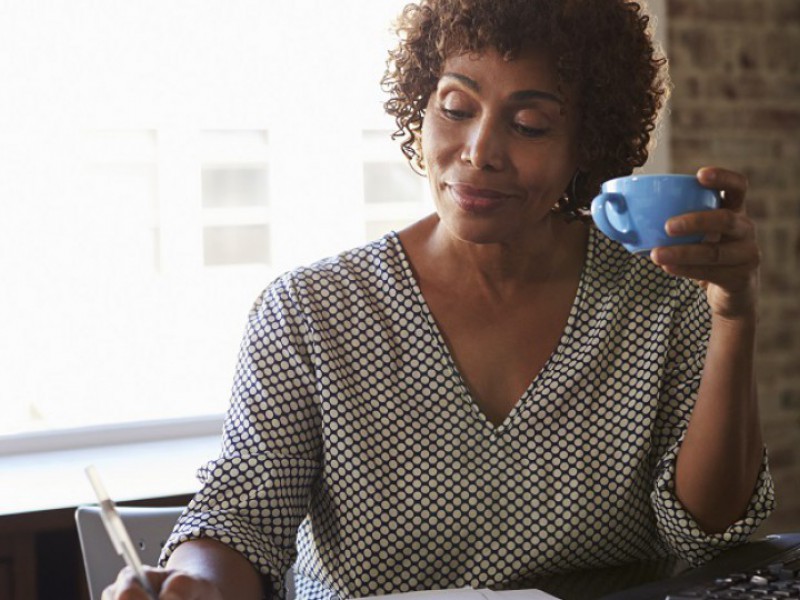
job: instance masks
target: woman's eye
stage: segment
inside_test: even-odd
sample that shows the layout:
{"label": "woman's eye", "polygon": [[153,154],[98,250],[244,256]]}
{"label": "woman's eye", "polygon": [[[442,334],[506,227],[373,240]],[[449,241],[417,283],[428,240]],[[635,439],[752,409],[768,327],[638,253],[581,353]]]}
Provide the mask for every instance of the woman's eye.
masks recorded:
{"label": "woman's eye", "polygon": [[514,123],[514,129],[524,136],[527,137],[539,137],[545,134],[547,130],[543,128],[539,128],[527,126],[520,123]]}
{"label": "woman's eye", "polygon": [[469,115],[467,111],[450,108],[443,106],[441,109],[442,113],[448,118],[452,120],[462,120],[468,118]]}

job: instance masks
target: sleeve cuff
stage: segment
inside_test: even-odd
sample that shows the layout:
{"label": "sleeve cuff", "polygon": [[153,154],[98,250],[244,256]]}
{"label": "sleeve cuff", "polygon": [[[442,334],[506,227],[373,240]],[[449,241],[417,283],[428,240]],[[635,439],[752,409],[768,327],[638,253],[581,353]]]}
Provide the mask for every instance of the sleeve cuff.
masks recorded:
{"label": "sleeve cuff", "polygon": [[723,532],[712,534],[705,533],[675,495],[675,470],[680,442],[677,442],[662,459],[657,472],[655,488],[650,495],[660,537],[672,553],[696,566],[710,560],[723,551],[746,542],[775,506],[774,484],[769,470],[767,452],[764,448],[761,466],[754,492],[742,518],[735,522]]}
{"label": "sleeve cuff", "polygon": [[207,463],[199,469],[198,475],[203,485],[182,514],[163,550],[159,562],[162,566],[181,543],[204,538],[215,539],[233,549],[247,559],[264,578],[265,592],[278,599],[286,598],[285,577],[295,560],[297,530],[307,516],[310,491],[320,467],[317,461],[296,457],[287,457],[265,452],[256,456],[250,455],[225,456]]}
{"label": "sleeve cuff", "polygon": [[[291,564],[284,564],[287,553],[279,551],[271,551],[261,543],[257,532],[247,532],[247,526],[240,525],[233,534],[228,527],[219,525],[214,515],[206,515],[200,523],[196,518],[191,524],[179,524],[173,532],[163,549],[159,561],[159,566],[164,567],[169,557],[179,545],[189,541],[201,539],[216,539],[239,553],[250,562],[261,575],[265,598],[285,600],[287,593],[285,580],[287,571],[291,568]],[[224,519],[229,522],[230,516]]]}

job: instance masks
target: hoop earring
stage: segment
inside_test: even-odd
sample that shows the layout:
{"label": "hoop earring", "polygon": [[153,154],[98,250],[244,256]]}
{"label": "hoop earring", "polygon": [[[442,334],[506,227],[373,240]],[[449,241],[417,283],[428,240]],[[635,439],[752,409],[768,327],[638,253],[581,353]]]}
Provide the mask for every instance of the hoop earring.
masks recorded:
{"label": "hoop earring", "polygon": [[574,202],[577,197],[577,193],[576,189],[577,185],[577,179],[580,171],[576,170],[573,175],[571,180],[567,187],[551,209],[551,212],[558,213],[566,213],[570,210],[570,205]]}

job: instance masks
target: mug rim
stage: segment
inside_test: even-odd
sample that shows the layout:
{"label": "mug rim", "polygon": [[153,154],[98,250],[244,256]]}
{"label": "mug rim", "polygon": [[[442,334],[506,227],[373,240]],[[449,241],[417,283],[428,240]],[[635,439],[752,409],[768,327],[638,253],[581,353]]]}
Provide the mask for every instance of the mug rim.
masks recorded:
{"label": "mug rim", "polygon": [[614,178],[604,181],[602,185],[623,180],[655,179],[656,178],[687,179],[698,181],[696,175],[672,173],[662,173],[658,174],[633,174]]}

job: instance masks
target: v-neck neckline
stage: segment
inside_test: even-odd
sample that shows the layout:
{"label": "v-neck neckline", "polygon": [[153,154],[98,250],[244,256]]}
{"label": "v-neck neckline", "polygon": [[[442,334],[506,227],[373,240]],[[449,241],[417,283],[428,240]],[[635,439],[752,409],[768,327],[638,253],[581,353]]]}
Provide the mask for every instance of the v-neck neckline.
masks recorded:
{"label": "v-neck neckline", "polygon": [[424,317],[433,338],[436,342],[445,362],[444,368],[445,374],[456,386],[471,410],[477,417],[482,427],[487,428],[495,435],[502,435],[511,427],[520,413],[529,403],[536,390],[547,378],[552,366],[570,344],[574,329],[574,324],[586,292],[585,288],[589,280],[589,274],[593,268],[597,231],[590,225],[586,253],[579,277],[577,289],[570,308],[564,329],[554,349],[542,367],[517,399],[513,407],[500,424],[494,424],[479,406],[458,367],[451,349],[447,343],[414,274],[409,257],[397,232],[393,231],[388,235],[394,250],[401,262],[403,274],[418,307]]}

